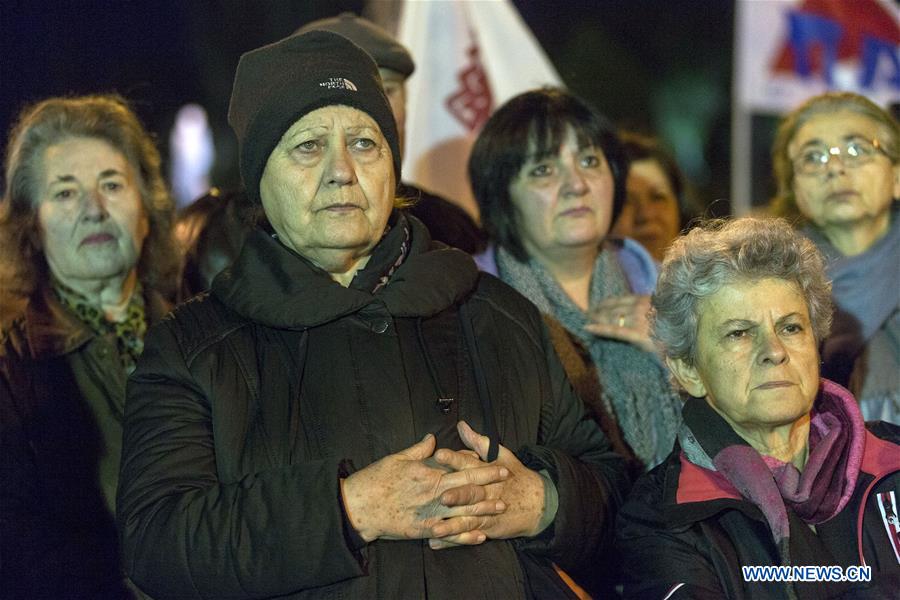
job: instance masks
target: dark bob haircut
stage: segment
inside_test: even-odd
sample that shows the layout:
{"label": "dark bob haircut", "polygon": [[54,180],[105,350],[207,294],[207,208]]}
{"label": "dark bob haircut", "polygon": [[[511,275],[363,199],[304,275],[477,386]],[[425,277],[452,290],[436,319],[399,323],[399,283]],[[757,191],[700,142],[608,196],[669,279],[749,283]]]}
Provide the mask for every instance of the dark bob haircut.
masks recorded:
{"label": "dark bob haircut", "polygon": [[570,126],[575,132],[579,145],[596,147],[602,151],[611,170],[614,182],[614,191],[611,224],[616,221],[625,201],[625,181],[628,169],[628,163],[621,143],[608,119],[580,98],[560,88],[542,88],[517,95],[497,109],[486,123],[475,143],[468,164],[468,171],[474,196],[479,205],[484,228],[494,241],[508,250],[521,261],[528,258],[518,234],[509,188],[525,163],[535,155],[556,155]]}

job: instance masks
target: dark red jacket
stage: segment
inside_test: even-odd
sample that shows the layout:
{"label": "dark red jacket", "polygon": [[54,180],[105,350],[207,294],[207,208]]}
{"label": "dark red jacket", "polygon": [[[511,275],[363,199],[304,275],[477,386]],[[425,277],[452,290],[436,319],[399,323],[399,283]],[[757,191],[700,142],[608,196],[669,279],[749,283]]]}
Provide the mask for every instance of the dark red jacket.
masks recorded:
{"label": "dark red jacket", "polygon": [[[4,600],[58,598],[85,600],[131,598],[120,563],[118,537],[108,495],[116,487],[126,375],[121,368],[114,341],[94,335],[73,313],[63,307],[48,288],[41,288],[29,300],[22,313],[0,332],[0,595]],[[170,308],[158,293],[145,293],[148,322],[158,321]],[[90,393],[78,386],[86,378],[97,383]]]}
{"label": "dark red jacket", "polygon": [[[677,444],[669,458],[638,481],[617,520],[617,541],[624,564],[625,598],[656,599],[788,598],[786,584],[774,582],[744,582],[741,566],[780,565],[778,551],[762,512],[718,474],[688,462]],[[841,513],[816,527],[815,534],[788,508],[791,525],[791,554],[796,565],[868,565],[872,571],[872,583],[795,583],[795,590],[800,598],[895,598],[900,585],[900,564],[878,505],[878,494],[892,494],[896,502],[900,504],[900,428],[886,423],[869,424],[864,456],[854,495]]]}

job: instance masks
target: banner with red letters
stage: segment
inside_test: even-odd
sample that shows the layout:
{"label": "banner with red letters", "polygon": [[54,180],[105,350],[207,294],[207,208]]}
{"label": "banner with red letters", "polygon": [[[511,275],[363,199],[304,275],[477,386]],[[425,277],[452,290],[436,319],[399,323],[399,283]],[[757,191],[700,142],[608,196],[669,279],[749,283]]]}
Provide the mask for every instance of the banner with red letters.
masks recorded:
{"label": "banner with red letters", "polygon": [[894,0],[738,0],[736,7],[735,40],[735,64],[732,118],[732,212],[741,216],[768,201],[760,195],[758,177],[768,177],[759,166],[769,150],[754,131],[753,119],[757,116],[779,116],[790,111],[810,97],[832,90],[859,92],[884,107],[900,102],[900,5]]}

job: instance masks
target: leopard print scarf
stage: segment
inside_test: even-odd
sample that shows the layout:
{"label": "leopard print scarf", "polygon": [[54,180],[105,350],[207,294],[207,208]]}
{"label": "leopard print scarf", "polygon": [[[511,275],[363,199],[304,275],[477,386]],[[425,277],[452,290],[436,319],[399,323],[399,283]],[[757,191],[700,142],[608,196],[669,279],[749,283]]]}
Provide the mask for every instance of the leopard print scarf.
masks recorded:
{"label": "leopard print scarf", "polygon": [[119,357],[126,374],[130,374],[135,368],[137,359],[143,351],[144,339],[147,328],[145,313],[145,305],[141,284],[137,284],[131,298],[128,303],[123,321],[109,321],[100,308],[90,303],[79,293],[53,278],[52,287],[56,296],[64,306],[74,314],[94,333],[99,336],[115,336]]}

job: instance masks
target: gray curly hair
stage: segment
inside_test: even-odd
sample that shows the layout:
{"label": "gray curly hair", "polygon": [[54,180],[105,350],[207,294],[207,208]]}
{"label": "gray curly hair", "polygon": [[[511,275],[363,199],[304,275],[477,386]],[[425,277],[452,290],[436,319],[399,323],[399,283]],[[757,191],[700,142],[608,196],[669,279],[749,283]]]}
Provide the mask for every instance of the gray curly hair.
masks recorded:
{"label": "gray curly hair", "polygon": [[666,357],[693,364],[696,357],[700,301],[732,282],[770,278],[782,279],[797,284],[806,301],[816,342],[820,342],[829,334],[832,318],[831,284],[825,273],[824,259],[812,243],[792,228],[785,219],[777,218],[741,218],[729,220],[721,219],[711,220],[675,240],[664,259],[655,291],[651,299],[650,319],[653,339]]}

